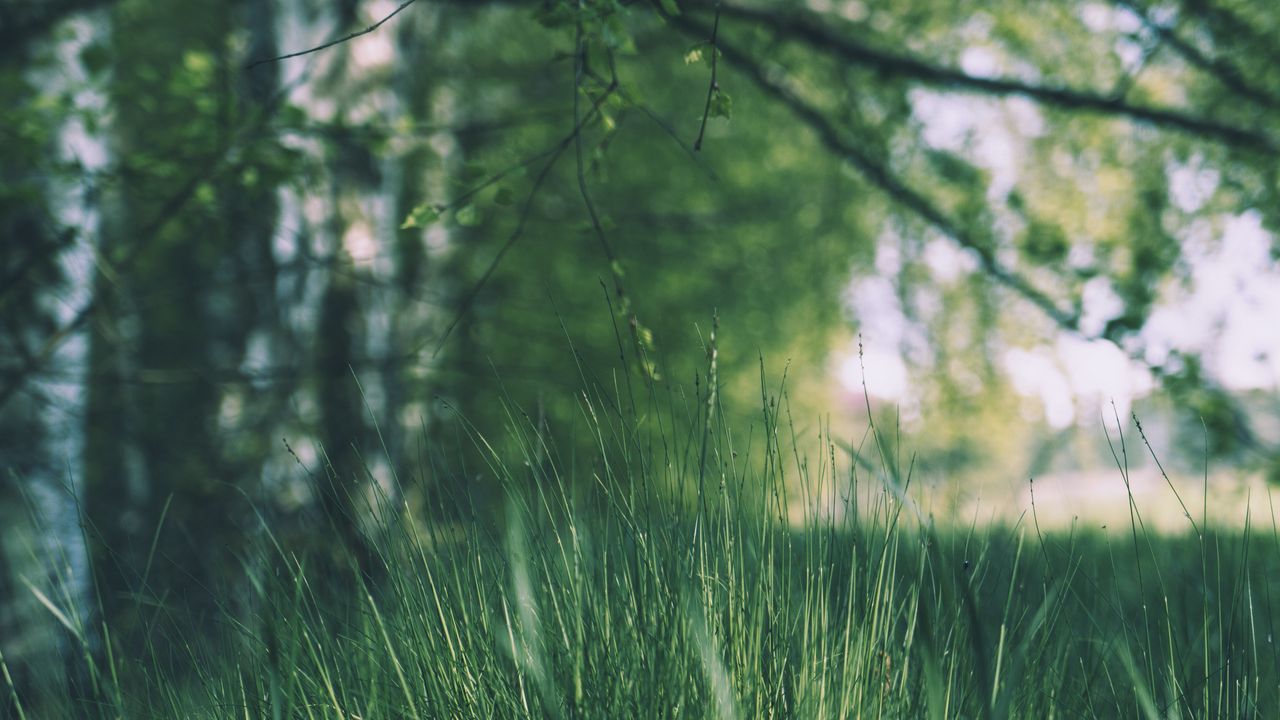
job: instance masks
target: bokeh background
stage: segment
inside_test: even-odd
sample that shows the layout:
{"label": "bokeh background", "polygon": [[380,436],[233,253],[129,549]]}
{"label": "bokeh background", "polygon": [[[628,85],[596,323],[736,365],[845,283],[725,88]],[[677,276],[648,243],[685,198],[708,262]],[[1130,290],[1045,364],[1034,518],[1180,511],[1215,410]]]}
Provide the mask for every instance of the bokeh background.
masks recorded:
{"label": "bokeh background", "polygon": [[760,418],[762,395],[783,397],[799,443],[822,453],[821,435],[858,445],[872,416],[899,439],[925,506],[940,522],[1016,523],[1034,498],[1045,528],[1122,521],[1132,491],[1158,529],[1185,530],[1170,484],[1223,524],[1272,523],[1271,484],[1280,478],[1280,240],[1280,16],[1266,0],[713,2],[709,0],[492,2],[290,0],[178,3],[167,0],[0,0],[0,651],[11,660],[55,652],[47,604],[102,613],[126,633],[140,603],[198,613],[211,587],[235,586],[245,548],[263,522],[297,545],[359,556],[378,520],[354,499],[375,492],[422,513],[446,512],[438,498],[462,492],[484,497],[488,477],[474,438],[500,446],[515,407],[556,438],[565,455],[593,441],[581,400],[584,387],[604,387],[644,410],[697,405],[712,381],[726,421],[747,431]]}

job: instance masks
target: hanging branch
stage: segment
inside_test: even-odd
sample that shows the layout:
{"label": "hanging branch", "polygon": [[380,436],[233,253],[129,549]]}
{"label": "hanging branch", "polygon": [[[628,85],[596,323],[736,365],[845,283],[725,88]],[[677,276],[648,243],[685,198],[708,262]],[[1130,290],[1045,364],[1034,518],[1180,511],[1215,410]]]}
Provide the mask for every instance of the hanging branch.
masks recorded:
{"label": "hanging branch", "polygon": [[[1011,289],[1038,307],[1062,328],[1078,332],[1079,318],[1075,312],[1061,307],[1051,298],[1021,275],[999,262],[994,251],[966,228],[952,219],[929,198],[905,182],[888,167],[845,139],[828,117],[789,88],[775,79],[748,53],[722,41],[721,48],[726,58],[742,69],[765,94],[780,102],[816,133],[823,144],[850,163],[894,201],[922,219],[962,247],[975,253],[984,271],[1001,284]],[[692,31],[700,30],[699,24],[681,19],[680,23]]]}
{"label": "hanging branch", "polygon": [[[1039,84],[1008,77],[985,77],[970,75],[959,69],[936,64],[908,55],[878,49],[837,33],[815,18],[793,13],[785,13],[725,4],[722,9],[725,14],[767,29],[776,37],[800,42],[817,51],[828,54],[850,64],[869,68],[881,74],[948,90],[965,91],[995,96],[1020,96],[1069,111],[1086,112],[1127,118],[1134,121],[1216,140],[1230,145],[1280,155],[1280,143],[1266,133],[1200,116],[1181,109],[1132,103],[1111,94],[1090,90]],[[672,23],[700,34],[706,31],[706,26],[682,16],[673,18]]]}
{"label": "hanging branch", "polygon": [[698,135],[693,145],[694,151],[700,151],[701,149],[714,97],[719,91],[717,72],[719,50],[717,42],[721,8],[719,0],[717,0],[715,8],[715,15],[709,42],[711,49],[711,75],[705,104]]}
{"label": "hanging branch", "polygon": [[[967,227],[951,218],[928,197],[896,175],[890,167],[861,150],[856,144],[847,141],[833,122],[821,111],[770,72],[749,53],[721,40],[720,45],[725,57],[741,70],[766,95],[777,101],[813,131],[823,145],[858,169],[863,176],[895,202],[933,227],[958,245],[975,253],[983,271],[997,282],[1036,306],[1062,331],[1087,340],[1106,339],[1131,359],[1150,369],[1158,378],[1164,375],[1163,369],[1148,362],[1139,349],[1126,348],[1116,339],[1089,336],[1081,329],[1079,312],[1061,307],[1047,294],[1033,285],[1026,277],[1001,263],[993,248],[989,247]],[[675,24],[691,35],[702,35],[706,30],[706,25],[682,17],[674,19]],[[1235,431],[1235,436],[1248,445],[1258,445],[1253,431],[1242,418]]]}
{"label": "hanging branch", "polygon": [[[623,296],[622,284],[615,267],[616,257],[605,233],[594,203],[589,194],[586,181],[581,128],[582,124],[580,102],[583,89],[583,80],[587,73],[587,62],[585,37],[581,22],[577,27],[573,90],[574,88],[573,107],[574,123],[578,130],[574,134],[576,177],[579,192],[588,214],[592,229],[613,272],[615,284],[615,291],[619,296]],[[615,74],[604,92],[604,96],[612,94],[619,84]]]}
{"label": "hanging branch", "polygon": [[256,60],[246,66],[246,70],[251,70],[261,65],[282,61],[315,53],[350,41],[375,31],[390,20],[416,2],[418,0],[405,0],[394,10],[373,24],[363,29],[311,48],[278,56]]}

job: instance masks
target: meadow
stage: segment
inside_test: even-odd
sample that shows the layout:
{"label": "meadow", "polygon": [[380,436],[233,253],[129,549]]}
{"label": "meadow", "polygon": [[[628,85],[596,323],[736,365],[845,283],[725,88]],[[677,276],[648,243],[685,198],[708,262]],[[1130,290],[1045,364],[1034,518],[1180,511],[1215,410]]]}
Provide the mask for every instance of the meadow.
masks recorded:
{"label": "meadow", "polygon": [[[416,496],[397,485],[368,497],[375,568],[296,550],[262,522],[257,551],[244,558],[245,586],[224,592],[218,611],[201,629],[165,622],[165,603],[138,603],[139,622],[154,624],[144,648],[121,648],[107,627],[90,629],[56,598],[39,597],[49,613],[81,640],[87,678],[80,699],[40,691],[11,697],[14,717],[207,718],[891,718],[1268,718],[1280,704],[1280,655],[1274,643],[1280,587],[1280,536],[1275,527],[1211,528],[1207,508],[1187,509],[1185,533],[1149,531],[1135,502],[1125,527],[1087,525],[1043,533],[1033,507],[1016,524],[978,525],[921,511],[907,442],[872,425],[855,443],[826,436],[806,458],[781,394],[764,394],[758,422],[740,429],[719,421],[713,395],[646,417],[601,392],[579,397],[594,453],[559,449],[542,423],[511,403],[506,437],[462,436],[486,463],[464,468],[461,454],[424,452],[420,474],[477,478],[476,489]],[[1134,439],[1117,435],[1117,482],[1123,482]]]}

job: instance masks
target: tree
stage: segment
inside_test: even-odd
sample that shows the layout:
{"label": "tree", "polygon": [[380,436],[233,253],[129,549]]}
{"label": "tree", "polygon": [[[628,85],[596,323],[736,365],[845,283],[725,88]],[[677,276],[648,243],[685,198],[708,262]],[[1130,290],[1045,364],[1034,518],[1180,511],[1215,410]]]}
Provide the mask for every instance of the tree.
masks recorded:
{"label": "tree", "polygon": [[[607,322],[585,323],[600,297],[571,254],[594,252],[597,279],[618,259],[629,309],[671,343],[692,345],[686,308],[720,305],[729,341],[773,349],[776,368],[801,345],[821,356],[823,347],[794,332],[786,302],[824,339],[837,316],[820,311],[850,271],[874,256],[873,247],[896,242],[902,260],[893,278],[909,318],[939,351],[912,352],[919,373],[947,383],[994,382],[998,348],[1061,334],[1112,343],[1153,375],[1213,431],[1215,453],[1275,457],[1269,441],[1256,438],[1220,380],[1201,373],[1192,347],[1162,356],[1142,332],[1156,302],[1176,298],[1187,279],[1185,248],[1198,224],[1253,211],[1275,226],[1273,78],[1264,41],[1274,22],[1256,5],[1230,10],[1195,2],[1157,22],[1148,6],[1026,3],[941,8],[927,1],[874,10],[855,2],[827,12],[719,2],[638,5],[558,3],[539,11],[546,30],[527,25],[521,10],[493,12],[512,41],[495,53],[490,35],[476,24],[468,67],[523,98],[517,104],[561,118],[544,131],[509,132],[467,153],[494,170],[543,149],[559,162],[530,164],[527,178],[492,197],[534,198],[518,214],[468,203],[451,221],[472,239],[461,263],[468,331],[481,334],[487,357],[479,364],[462,354],[454,367],[473,381],[497,368],[511,388],[537,363],[570,382],[574,371],[552,347],[545,361],[532,357],[525,333],[538,321],[514,309],[540,306],[551,293],[566,318],[587,337],[612,338]],[[998,137],[1013,148],[1002,170],[983,157],[983,131],[949,144],[935,142],[926,103],[956,112],[977,107],[1002,127]],[[1170,177],[1186,169],[1220,178],[1196,209],[1174,204]],[[939,240],[958,250],[960,281],[947,291],[922,258]],[[766,244],[792,237],[799,226],[815,237],[803,245],[804,268],[787,276]],[[701,95],[709,98],[702,116],[735,114],[727,129],[714,117],[701,153],[692,150]],[[583,94],[579,111],[593,116],[578,131],[570,122],[566,84]],[[586,143],[585,184],[576,182],[572,148]],[[754,363],[742,352],[740,384],[754,383]],[[532,85],[523,70],[541,58],[547,73]],[[808,201],[819,186],[831,195],[825,212]],[[1242,49],[1232,34],[1245,25],[1253,41]],[[667,249],[695,247],[707,254],[678,258]],[[771,312],[750,312],[751,298],[765,298]],[[1055,29],[1053,43],[1042,42],[1047,17]],[[639,169],[654,163],[673,170],[655,175]],[[595,359],[609,357],[612,343],[600,342]],[[553,335],[555,322],[547,321],[535,335]],[[785,160],[761,174],[761,160]],[[957,316],[973,332],[954,333]],[[467,414],[485,411],[463,401]],[[1115,308],[1099,310],[1099,295]]]}
{"label": "tree", "polygon": [[[30,373],[47,357],[72,373],[83,366],[83,351],[73,343],[53,349],[48,342],[63,321],[65,306],[75,301],[68,272],[84,243],[83,229],[66,221],[65,215],[82,207],[76,191],[81,167],[60,148],[60,126],[69,108],[73,108],[80,84],[72,72],[63,77],[43,78],[0,63],[0,238],[0,386],[13,388],[12,398],[0,405],[0,541],[0,654],[8,659],[14,686],[20,691],[37,689],[84,694],[83,674],[74,659],[75,641],[61,626],[48,622],[30,600],[33,589],[69,603],[84,603],[88,594],[84,550],[74,514],[68,510],[78,482],[67,471],[79,455],[80,438],[63,430],[77,422],[83,403],[69,376]],[[54,47],[5,42],[2,60],[40,64],[57,51]],[[6,37],[11,24],[33,16],[0,4],[0,20]],[[0,704],[0,716],[8,717],[12,710],[8,696]],[[44,667],[69,670],[64,685],[59,673],[44,673]]]}
{"label": "tree", "polygon": [[241,363],[252,335],[273,324],[275,266],[271,253],[275,186],[288,159],[263,131],[274,101],[272,83],[242,81],[233,70],[241,61],[228,45],[232,28],[253,17],[245,29],[254,48],[270,50],[270,17],[249,13],[261,3],[230,4],[196,10],[142,0],[116,3],[111,9],[112,46],[104,50],[114,61],[109,85],[115,178],[103,190],[106,219],[97,247],[99,267],[88,315],[91,326],[83,506],[94,542],[95,571],[107,621],[120,624],[118,637],[137,640],[134,610],[144,597],[184,621],[213,612],[211,589],[236,569],[244,535],[240,509],[253,489],[264,441],[229,443],[239,433],[252,436],[254,412],[238,412],[236,393],[225,391],[218,374]]}

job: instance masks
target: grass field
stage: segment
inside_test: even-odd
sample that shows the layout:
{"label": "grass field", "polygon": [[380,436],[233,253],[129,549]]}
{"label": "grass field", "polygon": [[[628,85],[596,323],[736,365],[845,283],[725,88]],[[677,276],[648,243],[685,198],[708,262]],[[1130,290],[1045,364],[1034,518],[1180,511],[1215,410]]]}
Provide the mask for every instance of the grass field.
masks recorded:
{"label": "grass field", "polygon": [[[1280,597],[1280,537],[1274,527],[1214,530],[1194,507],[1180,535],[1147,530],[1140,505],[1130,504],[1128,525],[1041,533],[1035,511],[1013,526],[964,526],[920,514],[903,452],[872,427],[858,448],[831,441],[808,459],[799,453],[780,402],[767,399],[758,426],[735,435],[704,400],[680,422],[637,421],[600,396],[583,395],[582,409],[596,444],[592,457],[564,457],[529,418],[513,408],[506,438],[469,437],[488,459],[489,494],[451,495],[415,513],[395,493],[372,500],[384,521],[374,538],[380,560],[376,582],[290,550],[264,530],[260,552],[246,559],[244,585],[226,593],[223,612],[201,633],[157,627],[143,652],[126,653],[110,638],[92,671],[95,700],[79,704],[42,694],[14,699],[15,717],[298,718],[766,718],[1270,718],[1280,706],[1280,652],[1274,644]],[[423,472],[446,473],[446,460],[429,458]],[[794,522],[794,507],[811,508],[805,523]],[[75,621],[51,598],[49,608]]]}

